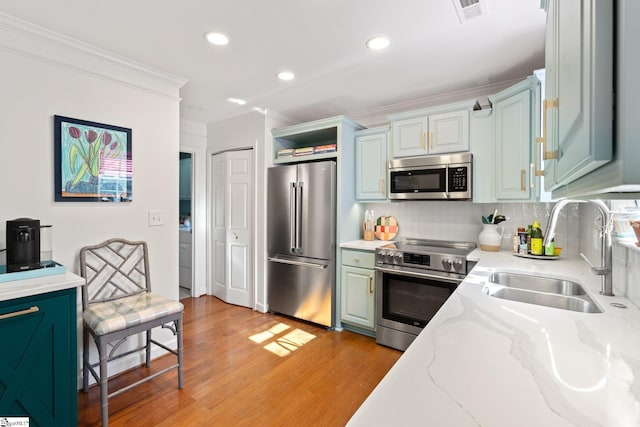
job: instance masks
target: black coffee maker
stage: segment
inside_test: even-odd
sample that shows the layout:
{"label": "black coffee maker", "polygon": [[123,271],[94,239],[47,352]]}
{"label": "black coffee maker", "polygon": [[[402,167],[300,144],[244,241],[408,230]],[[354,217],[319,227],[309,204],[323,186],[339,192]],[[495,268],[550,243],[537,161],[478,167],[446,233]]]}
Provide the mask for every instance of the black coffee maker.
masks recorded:
{"label": "black coffee maker", "polygon": [[40,260],[40,220],[25,218],[19,218],[6,222],[6,234],[7,272],[16,272],[37,269],[41,267]]}

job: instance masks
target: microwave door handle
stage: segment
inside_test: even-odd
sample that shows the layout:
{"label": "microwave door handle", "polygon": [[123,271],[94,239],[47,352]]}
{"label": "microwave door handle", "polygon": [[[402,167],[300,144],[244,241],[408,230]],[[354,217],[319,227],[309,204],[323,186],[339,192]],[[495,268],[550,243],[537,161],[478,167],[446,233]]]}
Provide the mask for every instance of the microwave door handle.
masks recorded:
{"label": "microwave door handle", "polygon": [[450,195],[449,194],[449,164],[445,165],[445,198],[449,199]]}

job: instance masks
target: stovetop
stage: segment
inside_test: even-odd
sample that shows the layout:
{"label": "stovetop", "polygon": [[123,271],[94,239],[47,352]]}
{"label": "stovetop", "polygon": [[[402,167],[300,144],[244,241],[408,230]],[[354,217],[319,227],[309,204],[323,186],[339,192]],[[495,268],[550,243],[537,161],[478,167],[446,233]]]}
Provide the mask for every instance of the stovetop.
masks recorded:
{"label": "stovetop", "polygon": [[462,242],[420,239],[407,239],[405,240],[387,244],[376,249],[376,265],[382,267],[392,267],[398,270],[405,268],[441,271],[462,274],[467,274],[467,255],[476,248],[476,244],[472,242]]}
{"label": "stovetop", "polygon": [[380,246],[380,249],[385,250],[399,250],[406,253],[427,254],[446,254],[466,257],[468,254],[476,248],[476,244],[471,242],[460,242],[436,240],[416,239],[409,239],[401,241],[395,242],[386,245]]}

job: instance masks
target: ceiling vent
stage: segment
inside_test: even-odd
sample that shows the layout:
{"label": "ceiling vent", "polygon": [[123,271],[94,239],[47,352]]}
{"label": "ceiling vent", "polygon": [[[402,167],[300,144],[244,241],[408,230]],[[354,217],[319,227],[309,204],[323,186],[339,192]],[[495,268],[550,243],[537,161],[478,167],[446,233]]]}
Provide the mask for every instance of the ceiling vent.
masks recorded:
{"label": "ceiling vent", "polygon": [[457,13],[459,19],[461,23],[477,18],[481,16],[487,15],[489,11],[485,0],[452,0]]}

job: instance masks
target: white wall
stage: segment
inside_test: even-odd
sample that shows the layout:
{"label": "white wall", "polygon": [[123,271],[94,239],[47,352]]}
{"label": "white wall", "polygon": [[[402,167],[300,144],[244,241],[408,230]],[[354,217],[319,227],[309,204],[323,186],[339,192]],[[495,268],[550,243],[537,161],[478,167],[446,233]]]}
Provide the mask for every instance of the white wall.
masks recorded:
{"label": "white wall", "polygon": [[207,293],[207,165],[207,150],[206,125],[183,120],[180,123],[180,151],[192,153],[192,172],[193,178],[192,197],[193,209],[191,221],[192,225],[193,263],[193,278],[192,295],[196,297]]}
{"label": "white wall", "polygon": [[[81,247],[116,237],[147,241],[149,246],[151,277],[154,292],[173,298],[178,297],[178,166],[179,110],[178,85],[166,90],[156,90],[157,77],[149,77],[149,85],[145,85],[143,68],[132,70],[104,55],[97,58],[103,70],[111,70],[109,75],[100,74],[100,67],[90,70],[94,55],[85,50],[76,48],[69,39],[61,40],[54,34],[43,34],[42,28],[33,33],[12,31],[4,26],[0,31],[0,63],[3,69],[0,84],[0,127],[2,135],[0,142],[0,181],[2,185],[2,197],[0,203],[0,249],[5,247],[6,220],[25,217],[40,219],[41,224],[53,224],[53,257],[70,271],[79,273],[78,253]],[[129,203],[69,202],[54,202],[53,115],[59,115],[131,128],[133,153],[133,201]],[[147,225],[149,209],[164,211],[165,226],[151,227]],[[81,360],[81,322],[78,322],[79,352],[78,367]],[[160,340],[167,340],[168,331],[153,334]],[[121,363],[121,369],[141,361],[128,360]],[[136,83],[127,78],[127,73],[135,73]]]}

